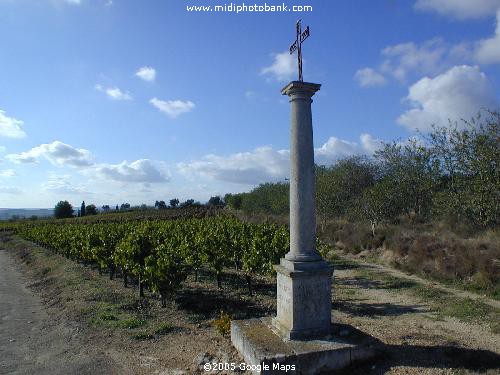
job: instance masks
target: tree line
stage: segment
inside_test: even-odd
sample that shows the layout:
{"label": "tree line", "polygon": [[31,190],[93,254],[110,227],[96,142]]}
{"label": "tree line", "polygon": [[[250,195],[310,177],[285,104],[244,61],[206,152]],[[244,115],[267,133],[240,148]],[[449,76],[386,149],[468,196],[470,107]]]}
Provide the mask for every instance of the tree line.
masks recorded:
{"label": "tree line", "polygon": [[[342,159],[330,166],[316,166],[316,197],[317,213],[320,221],[336,218],[370,222],[374,236],[378,225],[383,221],[395,222],[404,215],[412,222],[422,222],[445,218],[466,223],[479,228],[488,228],[498,225],[500,208],[500,113],[489,112],[484,118],[480,115],[470,121],[464,121],[445,127],[434,127],[430,134],[404,142],[385,143],[372,157],[355,156]],[[230,207],[252,213],[283,215],[289,213],[289,184],[284,182],[262,184],[248,193],[226,195],[224,200]]]}
{"label": "tree line", "polygon": [[[145,204],[138,206],[132,206],[128,203],[124,203],[115,206],[114,210],[108,205],[103,205],[100,210],[93,204],[86,205],[84,200],[79,209],[75,210],[73,206],[66,200],[59,201],[55,206],[54,211],[54,216],[59,219],[77,217],[89,216],[96,215],[100,213],[106,213],[130,211],[135,211],[153,209],[159,209],[157,210],[195,207],[200,207],[205,206],[191,198],[181,203],[178,198],[174,198],[169,201],[169,205],[167,205],[165,201],[155,201],[154,206],[148,206]],[[220,196],[215,196],[210,198],[206,205],[210,207],[223,207],[226,205]]]}

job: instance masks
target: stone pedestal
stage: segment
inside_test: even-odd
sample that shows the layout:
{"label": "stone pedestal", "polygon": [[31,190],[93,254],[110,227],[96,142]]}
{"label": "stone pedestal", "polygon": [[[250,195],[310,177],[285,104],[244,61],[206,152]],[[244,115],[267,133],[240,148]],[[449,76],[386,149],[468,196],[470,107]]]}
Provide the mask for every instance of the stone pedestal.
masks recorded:
{"label": "stone pedestal", "polygon": [[282,258],[280,265],[275,266],[277,273],[277,315],[272,321],[275,330],[284,339],[300,340],[318,338],[329,334],[331,325],[331,280],[333,269],[329,264],[323,261],[315,262],[292,262]]}
{"label": "stone pedestal", "polygon": [[280,375],[284,374],[301,375],[312,375],[326,373],[346,368],[353,364],[365,361],[379,354],[384,348],[382,343],[370,336],[362,333],[353,327],[345,325],[332,324],[331,329],[332,335],[316,340],[284,340],[273,332],[271,318],[263,318],[233,321],[231,325],[231,337],[233,344],[244,359],[247,366],[251,366],[251,372],[260,375]]}

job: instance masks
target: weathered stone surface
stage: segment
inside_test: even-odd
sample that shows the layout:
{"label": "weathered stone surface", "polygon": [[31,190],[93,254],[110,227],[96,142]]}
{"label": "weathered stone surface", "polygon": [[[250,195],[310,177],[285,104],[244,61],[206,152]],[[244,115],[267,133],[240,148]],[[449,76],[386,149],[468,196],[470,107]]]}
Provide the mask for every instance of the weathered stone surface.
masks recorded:
{"label": "weathered stone surface", "polygon": [[277,273],[277,316],[273,320],[273,324],[279,334],[286,339],[299,339],[312,338],[328,334],[331,323],[331,277],[333,270],[329,264],[323,261],[317,262],[292,262],[282,259],[280,265],[275,266]]}
{"label": "weathered stone surface", "polygon": [[[380,342],[349,327],[334,324],[331,328],[332,335],[322,339],[302,341],[296,340],[284,340],[271,329],[271,322],[269,318],[233,321],[231,327],[231,337],[233,344],[245,360],[246,364],[262,369],[261,374],[281,374],[285,373],[283,369],[288,368],[288,374],[296,374],[307,375],[346,368],[354,363],[369,359],[376,355],[381,347]],[[352,333],[346,337],[339,338],[337,332],[341,330],[347,330]]]}
{"label": "weathered stone surface", "polygon": [[315,183],[313,133],[311,104],[313,95],[320,89],[321,85],[317,84],[294,81],[282,89],[282,95],[289,95],[291,106],[291,131],[290,154],[290,251],[285,258],[292,261],[320,261],[321,257],[316,250],[316,226],[315,203]]}

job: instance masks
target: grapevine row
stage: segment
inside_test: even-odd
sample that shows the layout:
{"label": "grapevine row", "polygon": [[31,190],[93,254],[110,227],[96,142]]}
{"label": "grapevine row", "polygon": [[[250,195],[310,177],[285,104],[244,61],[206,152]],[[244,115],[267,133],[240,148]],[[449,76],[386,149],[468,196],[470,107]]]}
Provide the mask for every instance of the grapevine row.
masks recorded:
{"label": "grapevine row", "polygon": [[140,297],[144,297],[144,284],[160,295],[164,307],[167,297],[177,289],[190,272],[194,272],[196,280],[201,266],[207,266],[216,275],[218,286],[221,287],[221,277],[224,267],[233,267],[244,272],[251,293],[251,277],[256,274],[268,274],[272,272],[272,267],[289,249],[289,234],[287,228],[268,223],[258,224],[245,223],[231,216],[216,216],[212,217],[181,219],[168,221],[158,220],[139,222],[134,221],[87,223],[63,223],[51,222],[16,225],[16,232],[23,237],[40,245],[50,248],[71,259],[89,263],[97,263],[100,269],[107,269],[112,279],[118,267],[123,272],[125,287],[129,276],[138,281]]}

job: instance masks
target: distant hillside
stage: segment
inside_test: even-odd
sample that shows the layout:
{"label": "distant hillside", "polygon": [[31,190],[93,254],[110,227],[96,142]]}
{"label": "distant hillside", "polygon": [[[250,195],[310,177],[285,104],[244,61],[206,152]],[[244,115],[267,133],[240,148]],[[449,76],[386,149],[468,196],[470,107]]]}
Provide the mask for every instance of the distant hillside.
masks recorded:
{"label": "distant hillside", "polygon": [[19,218],[29,218],[33,216],[42,217],[46,217],[53,216],[53,209],[42,209],[32,208],[20,209],[0,208],[0,220],[6,220],[10,219],[14,217]]}

